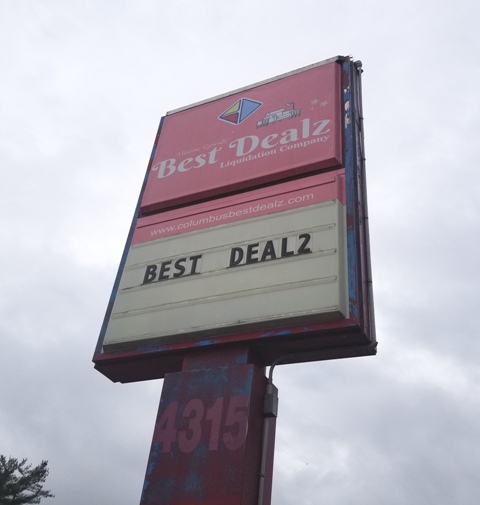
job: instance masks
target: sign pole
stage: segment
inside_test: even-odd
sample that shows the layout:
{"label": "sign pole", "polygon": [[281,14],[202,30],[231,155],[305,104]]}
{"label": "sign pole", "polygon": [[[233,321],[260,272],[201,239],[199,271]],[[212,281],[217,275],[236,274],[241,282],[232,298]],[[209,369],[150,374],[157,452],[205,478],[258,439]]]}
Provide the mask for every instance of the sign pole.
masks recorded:
{"label": "sign pole", "polygon": [[269,505],[271,501],[276,405],[272,406],[272,396],[276,391],[275,387],[266,380],[264,367],[252,361],[248,348],[236,348],[227,350],[198,352],[185,357],[181,372],[166,374],[157,416],[140,505]]}
{"label": "sign pole", "polygon": [[[363,68],[349,56],[339,56],[168,113],[161,121],[94,356],[95,368],[113,381],[128,382],[165,378],[140,505],[270,505],[277,399],[271,373],[276,363],[292,363],[372,355],[376,353],[366,197],[360,76]],[[270,364],[269,379],[264,375]]]}

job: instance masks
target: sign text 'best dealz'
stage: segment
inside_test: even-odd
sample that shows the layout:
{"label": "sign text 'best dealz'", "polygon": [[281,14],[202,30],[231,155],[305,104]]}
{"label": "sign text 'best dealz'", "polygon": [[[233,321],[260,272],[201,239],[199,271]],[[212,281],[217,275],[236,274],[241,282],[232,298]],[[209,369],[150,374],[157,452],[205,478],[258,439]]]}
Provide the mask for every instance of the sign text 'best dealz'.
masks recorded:
{"label": "sign text 'best dealz'", "polygon": [[[303,233],[298,235],[282,237],[278,239],[254,242],[240,246],[232,247],[226,255],[225,268],[230,268],[297,256],[311,253],[311,240],[312,238],[310,233]],[[156,263],[147,265],[145,271],[142,285],[149,284],[154,282],[163,281],[199,274],[201,273],[201,264],[202,254],[195,254],[193,255],[170,259]]]}
{"label": "sign text 'best dealz'", "polygon": [[236,139],[229,143],[228,147],[234,150],[235,158],[221,161],[218,154],[222,151],[222,147],[215,146],[210,152],[186,158],[180,161],[175,158],[169,158],[153,165],[152,171],[157,173],[157,178],[162,179],[170,176],[175,173],[185,173],[192,169],[202,168],[206,165],[215,165],[219,163],[220,168],[231,166],[247,162],[260,157],[268,156],[294,149],[304,148],[312,144],[327,142],[329,138],[329,118],[311,123],[310,117],[300,121],[299,127],[287,129],[280,134],[273,133],[261,138],[255,135],[250,135]]}

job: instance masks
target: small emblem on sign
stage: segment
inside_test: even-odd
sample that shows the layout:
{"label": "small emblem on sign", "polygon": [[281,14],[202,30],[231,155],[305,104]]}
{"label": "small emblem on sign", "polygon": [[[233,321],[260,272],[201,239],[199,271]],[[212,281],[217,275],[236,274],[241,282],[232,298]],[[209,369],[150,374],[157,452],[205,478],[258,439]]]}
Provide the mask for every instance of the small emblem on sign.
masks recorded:
{"label": "small emblem on sign", "polygon": [[301,109],[295,108],[294,101],[289,103],[285,104],[285,107],[290,107],[290,109],[284,108],[266,113],[265,117],[261,120],[257,122],[257,128],[268,126],[284,120],[287,119],[291,119],[300,116],[301,112]]}
{"label": "small emblem on sign", "polygon": [[246,98],[241,98],[237,102],[227,109],[224,113],[219,116],[219,119],[227,122],[233,124],[239,124],[247,118],[260,107],[263,103],[257,101]]}

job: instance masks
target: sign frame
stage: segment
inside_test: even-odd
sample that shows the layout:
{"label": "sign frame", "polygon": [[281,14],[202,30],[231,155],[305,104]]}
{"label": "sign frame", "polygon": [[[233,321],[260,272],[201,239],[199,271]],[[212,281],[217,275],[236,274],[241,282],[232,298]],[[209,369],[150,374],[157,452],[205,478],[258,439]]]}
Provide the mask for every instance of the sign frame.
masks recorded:
{"label": "sign frame", "polygon": [[[265,366],[279,360],[283,363],[303,362],[371,355],[376,353],[371,270],[370,261],[363,133],[363,118],[361,96],[361,62],[355,62],[349,57],[339,56],[278,77],[195,104],[191,107],[237,93],[317,67],[335,62],[341,68],[341,107],[344,114],[341,119],[343,158],[345,173],[346,205],[348,294],[349,314],[346,319],[314,322],[306,324],[287,324],[249,331],[149,344],[141,343],[125,349],[105,350],[104,339],[128,253],[140,215],[141,203],[145,191],[165,119],[161,119],[138,201],[93,358],[96,369],[116,383],[162,378],[168,373],[181,370],[184,358],[199,350],[214,349],[230,349],[236,346],[248,346],[253,360]],[[188,109],[188,107],[169,112],[167,116]],[[323,166],[318,172],[326,171]]]}

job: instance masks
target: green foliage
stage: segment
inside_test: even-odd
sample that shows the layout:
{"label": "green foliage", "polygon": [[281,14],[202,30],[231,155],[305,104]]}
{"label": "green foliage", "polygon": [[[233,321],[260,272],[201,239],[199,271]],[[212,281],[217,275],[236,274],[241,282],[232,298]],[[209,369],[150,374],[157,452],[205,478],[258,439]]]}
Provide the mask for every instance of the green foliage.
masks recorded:
{"label": "green foliage", "polygon": [[47,461],[43,461],[36,467],[32,468],[32,465],[27,465],[27,459],[19,460],[9,457],[8,459],[0,454],[0,505],[11,505],[38,504],[42,498],[55,497],[49,491],[43,491],[43,485],[48,475]]}

